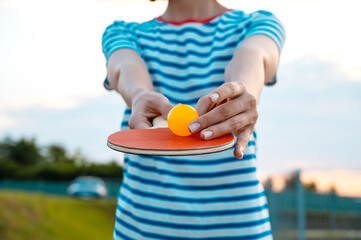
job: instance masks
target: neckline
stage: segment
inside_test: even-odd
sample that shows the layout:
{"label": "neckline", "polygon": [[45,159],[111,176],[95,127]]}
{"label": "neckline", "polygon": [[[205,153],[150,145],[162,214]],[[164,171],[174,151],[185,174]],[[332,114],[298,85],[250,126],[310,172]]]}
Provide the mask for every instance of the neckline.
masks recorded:
{"label": "neckline", "polygon": [[178,26],[189,23],[196,23],[205,24],[210,22],[216,18],[224,14],[233,10],[234,9],[228,9],[216,15],[206,19],[188,19],[181,21],[168,21],[164,19],[160,16],[155,19],[160,22]]}

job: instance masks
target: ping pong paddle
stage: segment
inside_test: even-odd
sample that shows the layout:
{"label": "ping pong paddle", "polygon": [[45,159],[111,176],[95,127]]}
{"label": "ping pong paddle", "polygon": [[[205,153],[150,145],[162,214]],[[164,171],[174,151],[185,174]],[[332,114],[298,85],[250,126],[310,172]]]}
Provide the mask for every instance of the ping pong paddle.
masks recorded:
{"label": "ping pong paddle", "polygon": [[126,153],[142,155],[165,156],[176,156],[195,155],[211,153],[222,151],[232,147],[234,144],[234,136],[231,134],[226,134],[221,137],[209,140],[202,140],[199,133],[196,133],[189,136],[178,136],[171,132],[167,125],[166,119],[158,117],[153,120],[153,128],[149,129],[133,129],[120,131],[112,134],[108,137],[107,145],[114,150]]}

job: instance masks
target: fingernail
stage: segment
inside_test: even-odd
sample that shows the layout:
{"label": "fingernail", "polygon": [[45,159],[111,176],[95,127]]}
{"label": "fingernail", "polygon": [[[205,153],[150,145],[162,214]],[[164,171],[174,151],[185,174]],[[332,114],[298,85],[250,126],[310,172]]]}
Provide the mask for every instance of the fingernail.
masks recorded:
{"label": "fingernail", "polygon": [[214,102],[218,100],[219,98],[219,94],[215,93],[211,93],[209,96],[212,102]]}
{"label": "fingernail", "polygon": [[191,123],[193,124],[189,125],[189,129],[192,133],[196,131],[200,128],[200,124],[198,123]]}
{"label": "fingernail", "polygon": [[244,150],[242,148],[240,151],[241,156],[241,160],[243,158],[244,154]]}
{"label": "fingernail", "polygon": [[213,132],[211,131],[207,131],[209,130],[202,132],[202,134],[204,138],[205,139],[206,139],[210,138],[213,134]]}

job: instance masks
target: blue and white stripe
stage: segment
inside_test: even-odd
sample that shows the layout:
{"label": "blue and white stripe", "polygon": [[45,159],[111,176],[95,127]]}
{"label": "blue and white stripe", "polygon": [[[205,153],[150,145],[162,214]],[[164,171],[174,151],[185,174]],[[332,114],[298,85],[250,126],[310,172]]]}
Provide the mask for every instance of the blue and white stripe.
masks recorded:
{"label": "blue and white stripe", "polygon": [[[125,155],[124,164],[124,179],[119,193],[114,234],[114,239],[159,239],[190,240],[272,239],[266,196],[256,174],[256,133],[251,136],[243,160],[235,159],[232,149],[217,153],[195,156],[177,157]],[[172,104],[183,103],[195,106],[199,98],[205,95],[224,82],[224,70],[237,48],[247,37],[257,34],[265,35],[274,40],[281,51],[284,41],[284,30],[278,19],[267,11],[258,11],[248,15],[241,11],[232,10],[223,14],[207,23],[186,23],[178,26],[162,22],[155,19],[141,24],[116,21],[107,28],[103,36],[103,51],[107,59],[115,51],[122,48],[130,48],[138,52],[147,65],[155,90],[164,94]],[[131,113],[131,109],[126,109],[121,126],[122,129],[127,129]]]}

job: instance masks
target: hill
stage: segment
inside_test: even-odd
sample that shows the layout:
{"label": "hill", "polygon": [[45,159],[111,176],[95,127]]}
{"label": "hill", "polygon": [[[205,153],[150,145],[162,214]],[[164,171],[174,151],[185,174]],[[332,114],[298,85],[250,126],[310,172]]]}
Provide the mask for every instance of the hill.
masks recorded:
{"label": "hill", "polygon": [[30,239],[45,240],[49,239],[53,240],[64,239],[71,240],[88,239],[86,240],[112,239],[112,234],[114,223],[116,204],[116,200],[90,200],[70,199],[72,198],[39,194],[14,191],[2,191],[0,193],[0,239],[5,240],[26,240]]}

